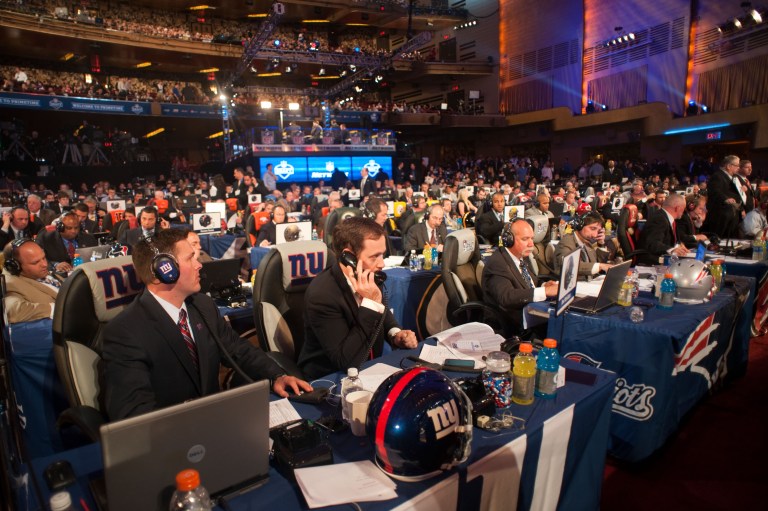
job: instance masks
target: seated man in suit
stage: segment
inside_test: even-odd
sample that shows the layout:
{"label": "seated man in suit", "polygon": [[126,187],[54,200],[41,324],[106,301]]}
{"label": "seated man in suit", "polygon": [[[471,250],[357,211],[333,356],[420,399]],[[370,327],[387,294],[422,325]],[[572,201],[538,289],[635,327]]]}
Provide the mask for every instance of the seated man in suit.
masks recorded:
{"label": "seated man in suit", "polygon": [[[146,286],[145,290],[104,328],[101,371],[103,399],[109,420],[116,420],[140,414],[218,392],[220,364],[231,367],[231,363],[221,350],[225,351],[251,379],[269,379],[276,394],[286,398],[289,388],[295,393],[311,390],[310,384],[288,375],[261,350],[239,336],[220,315],[212,299],[200,292],[200,272],[201,266],[184,230],[168,229],[158,233],[149,240],[143,239],[134,246],[133,261],[137,276]],[[161,262],[153,262],[158,253],[163,254]]]}
{"label": "seated man in suit", "polygon": [[81,231],[87,233],[92,234],[98,231],[98,227],[97,222],[89,218],[89,207],[86,203],[81,202],[76,204],[73,208],[74,211],[80,221],[81,225]]}
{"label": "seated man in suit", "polygon": [[38,218],[43,226],[50,225],[57,216],[53,210],[47,208],[43,208],[43,202],[40,196],[31,193],[27,198],[27,205],[28,211],[32,220]]}
{"label": "seated man in suit", "polygon": [[686,245],[689,249],[696,249],[700,240],[708,244],[709,242],[707,235],[703,234],[700,230],[707,216],[707,196],[696,194],[691,194],[686,197],[686,209],[682,215],[680,221],[676,222],[676,227],[678,239]]}
{"label": "seated man in suit", "polygon": [[[297,364],[308,378],[315,378],[337,371],[345,371],[351,367],[359,367],[362,362],[381,355],[385,341],[395,347],[411,349],[418,345],[414,332],[401,329],[384,301],[382,291],[374,280],[374,272],[382,270],[384,265],[383,256],[385,249],[385,230],[372,219],[361,217],[352,217],[336,225],[333,234],[333,250],[339,262],[327,268],[313,279],[305,294],[305,338]],[[342,252],[350,252],[357,262],[356,269],[341,263]]]}
{"label": "seated man in suit", "polygon": [[96,239],[90,234],[81,231],[80,222],[76,214],[70,212],[64,215],[60,220],[56,230],[50,231],[41,231],[36,240],[37,244],[43,249],[51,269],[57,272],[67,272],[72,271],[72,260],[79,247],[92,247],[97,245]]}
{"label": "seated man in suit", "polygon": [[258,234],[257,245],[263,247],[267,247],[276,243],[276,228],[277,224],[281,224],[286,222],[287,216],[284,206],[280,205],[275,205],[272,210],[271,216],[271,220],[263,225],[261,227]]}
{"label": "seated man in suit", "polygon": [[23,238],[8,243],[4,248],[4,272],[6,280],[5,310],[10,324],[52,318],[54,306],[60,284],[54,277],[49,275],[47,261],[42,248],[28,238]]}
{"label": "seated man in suit", "polygon": [[550,196],[546,193],[539,193],[536,199],[536,205],[530,208],[526,208],[524,217],[528,218],[534,216],[539,216],[543,215],[549,218],[554,218],[554,214],[549,210],[551,200]]}
{"label": "seated man in suit", "polygon": [[447,236],[447,229],[444,223],[444,211],[439,204],[434,204],[428,208],[425,214],[425,221],[414,225],[407,230],[403,244],[403,248],[407,254],[414,250],[421,252],[425,245],[437,246],[438,252],[443,252],[443,245]]}
{"label": "seated man in suit", "polygon": [[504,225],[501,236],[502,245],[485,262],[482,277],[482,286],[485,301],[509,312],[514,331],[504,333],[520,333],[523,328],[523,309],[527,303],[543,301],[557,296],[559,283],[555,281],[545,282],[542,286],[538,286],[538,280],[531,269],[528,260],[534,248],[534,233],[530,221],[523,219],[519,219]]}
{"label": "seated man in suit", "polygon": [[166,220],[161,218],[158,226],[158,218],[156,209],[150,205],[141,210],[139,217],[139,227],[125,231],[119,241],[123,246],[128,246],[130,251],[137,243],[140,239],[150,237],[156,235],[162,229],[167,229],[171,226]]}
{"label": "seated man in suit", "polygon": [[[572,233],[564,234],[555,249],[555,271],[559,274],[562,267],[563,258],[578,250],[582,252],[579,260],[578,275],[579,280],[586,280],[601,272],[605,272],[614,265],[608,263],[613,257],[615,250],[611,250],[606,244],[604,221],[601,215],[595,212],[591,212],[581,217],[581,221],[576,224]],[[580,228],[576,230],[578,223],[582,223]],[[616,246],[611,243],[610,247]]]}
{"label": "seated man in suit", "polygon": [[389,230],[391,227],[391,221],[388,214],[388,206],[384,200],[377,198],[372,198],[365,204],[366,215],[374,220],[379,225],[383,227],[386,231],[385,236],[386,248],[384,256],[386,258],[393,255],[397,255],[389,235]]}
{"label": "seated man in suit", "polygon": [[495,192],[492,197],[492,209],[478,216],[475,221],[475,229],[478,235],[482,236],[489,243],[494,246],[498,245],[499,240],[499,236],[504,226],[504,220],[503,216],[505,204],[504,194],[500,192]]}
{"label": "seated man in suit", "polygon": [[30,222],[29,212],[25,207],[17,206],[3,213],[2,222],[0,229],[0,245],[4,246],[9,242],[15,239],[28,238],[33,238],[43,226],[37,218],[34,222]]}
{"label": "seated man in suit", "polygon": [[667,197],[659,211],[651,215],[641,233],[638,248],[647,251],[647,253],[638,255],[638,264],[654,265],[658,264],[661,257],[667,254],[674,254],[678,256],[682,256],[688,253],[688,249],[677,236],[676,223],[681,217],[685,209],[685,198],[681,195],[674,193]]}

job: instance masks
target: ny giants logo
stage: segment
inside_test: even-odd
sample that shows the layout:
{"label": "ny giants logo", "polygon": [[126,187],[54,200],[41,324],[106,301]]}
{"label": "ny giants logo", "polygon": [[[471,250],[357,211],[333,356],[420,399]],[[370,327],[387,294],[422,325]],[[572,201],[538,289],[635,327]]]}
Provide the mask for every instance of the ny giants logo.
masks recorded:
{"label": "ny giants logo", "polygon": [[104,291],[105,303],[107,310],[130,303],[136,294],[140,292],[144,286],[137,278],[133,264],[122,265],[122,268],[114,267],[95,272],[97,276],[101,281]]}
{"label": "ny giants logo", "polygon": [[325,261],[325,255],[323,251],[316,252],[293,254],[288,254],[288,259],[290,263],[292,284],[297,284],[303,281],[308,281],[313,278],[323,270]]}
{"label": "ny giants logo", "polygon": [[453,432],[456,428],[458,424],[458,408],[455,400],[453,399],[450,401],[427,411],[427,415],[431,418],[436,435],[436,441]]}
{"label": "ny giants logo", "polygon": [[656,393],[656,388],[642,384],[629,385],[624,378],[618,378],[615,388],[612,408],[614,412],[634,420],[643,421],[650,419],[653,414],[653,407],[651,404],[651,399]]}

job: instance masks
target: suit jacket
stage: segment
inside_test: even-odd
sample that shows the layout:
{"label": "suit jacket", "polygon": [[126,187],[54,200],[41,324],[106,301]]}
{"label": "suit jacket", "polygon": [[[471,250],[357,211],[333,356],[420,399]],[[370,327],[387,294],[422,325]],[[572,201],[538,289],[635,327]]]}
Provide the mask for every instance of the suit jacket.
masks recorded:
{"label": "suit jacket", "polygon": [[238,365],[253,379],[272,379],[284,373],[263,351],[239,337],[221,317],[212,299],[200,293],[194,294],[186,300],[189,326],[198,351],[199,371],[195,369],[194,364],[178,327],[150,292],[146,290],[107,325],[102,334],[102,361],[100,368],[103,384],[101,398],[110,421],[140,414],[218,392],[220,364],[230,365],[215,342],[215,335]]}
{"label": "suit jacket", "polygon": [[[123,245],[129,247],[129,252],[132,248],[143,236],[143,232],[140,226],[133,229],[129,229],[123,232],[122,236],[118,241]],[[159,229],[159,225],[156,229]]]}
{"label": "suit jacket", "polygon": [[[722,170],[718,168],[710,177],[708,182],[707,203],[708,213],[703,228],[704,232],[715,232],[719,237],[724,238],[736,237],[738,233],[738,226],[740,219],[740,210],[743,205],[735,184],[729,176]],[[725,202],[729,198],[736,200],[737,205],[732,205]]]}
{"label": "suit jacket", "polygon": [[366,179],[363,187],[362,180],[358,183],[358,187],[361,191],[361,197],[365,197],[375,192],[375,179],[372,179],[369,175]]}
{"label": "suit jacket", "polygon": [[[405,253],[410,253],[412,249],[420,252],[423,248],[425,244],[429,244],[430,240],[426,223],[422,222],[412,226],[407,232],[404,239],[403,246]],[[437,227],[435,236],[436,236],[437,245],[444,244],[447,237],[447,229],[444,222]]]}
{"label": "suit jacket", "polygon": [[[369,308],[359,306],[338,264],[334,264],[316,276],[306,291],[304,316],[305,328],[305,339],[297,362],[305,377],[312,379],[338,371],[345,371],[350,367],[358,367],[361,362],[369,358],[367,348],[381,314]],[[386,307],[383,326],[372,346],[374,356],[380,356],[388,331],[398,325],[390,310]]]}
{"label": "suit jacket", "polygon": [[477,233],[485,238],[490,244],[495,246],[498,245],[500,235],[504,224],[504,220],[498,220],[495,210],[491,210],[476,217],[475,224],[475,229]]}
{"label": "suit jacket", "polygon": [[[41,246],[44,251],[49,263],[69,262],[71,264],[72,262],[63,239],[58,231],[44,231],[40,233],[36,239],[37,244]],[[92,247],[97,245],[97,241],[91,234],[80,232],[75,240],[78,247]]]}
{"label": "suit jacket", "polygon": [[559,274],[562,267],[563,259],[575,251],[579,250],[583,251],[579,259],[578,274],[579,278],[585,278],[592,275],[592,270],[595,263],[607,263],[610,259],[611,255],[609,251],[606,247],[592,247],[587,244],[583,244],[584,249],[577,243],[576,234],[571,233],[563,236],[555,248],[555,272]]}
{"label": "suit jacket", "polygon": [[[533,301],[534,295],[534,289],[530,287],[520,271],[514,263],[508,250],[500,246],[491,256],[486,259],[481,281],[484,301],[497,306],[510,313],[510,317],[518,330],[522,330],[522,315],[524,306]],[[539,285],[538,280],[531,270],[531,276],[535,286]]]}
{"label": "suit jacket", "polygon": [[746,201],[743,203],[744,207],[744,211],[748,213],[755,207],[756,200],[754,191],[750,185],[748,179],[738,174],[736,176],[740,183],[747,188],[746,193],[745,191]]}
{"label": "suit jacket", "polygon": [[47,208],[41,208],[36,215],[31,213],[29,214],[34,216],[35,218],[39,219],[43,227],[49,225],[56,219],[58,215],[52,210]]}
{"label": "suit jacket", "polygon": [[[640,235],[640,239],[637,247],[649,253],[638,255],[638,264],[655,265],[659,263],[659,257],[666,254],[668,250],[674,246],[676,242],[676,235],[673,231],[667,216],[662,210],[650,216]],[[675,221],[676,226],[679,221]]]}
{"label": "suit jacket", "polygon": [[[238,200],[238,208],[243,210],[248,209],[248,194],[247,187],[242,179],[238,181],[233,184],[233,193],[232,197],[236,197]],[[262,198],[264,201],[264,194]]]}
{"label": "suit jacket", "polygon": [[86,221],[81,222],[81,232],[85,232],[91,234],[92,234],[98,231],[98,225],[96,221],[89,219],[84,220]]}
{"label": "suit jacket", "polygon": [[32,321],[51,317],[58,290],[35,280],[22,276],[14,276],[4,270],[6,282],[5,308],[9,324]]}
{"label": "suit jacket", "polygon": [[687,248],[695,249],[698,245],[698,240],[693,236],[700,233],[695,226],[687,210],[682,215],[681,219],[676,222],[676,228],[678,240],[685,244]]}
{"label": "suit jacket", "polygon": [[262,241],[267,240],[270,244],[274,245],[276,242],[276,225],[273,221],[269,221],[261,227],[258,232],[258,236],[256,246],[260,245]]}
{"label": "suit jacket", "polygon": [[[15,239],[13,228],[9,226],[8,233],[0,229],[0,247],[4,247],[9,242]],[[31,228],[31,223],[27,228],[22,231],[22,236],[28,238],[33,238],[37,234],[37,230]]]}

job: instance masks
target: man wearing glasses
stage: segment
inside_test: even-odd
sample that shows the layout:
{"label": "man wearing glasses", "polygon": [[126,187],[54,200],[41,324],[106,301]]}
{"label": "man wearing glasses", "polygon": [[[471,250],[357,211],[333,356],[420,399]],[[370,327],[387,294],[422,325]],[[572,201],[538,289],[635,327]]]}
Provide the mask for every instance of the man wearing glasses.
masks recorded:
{"label": "man wearing glasses", "polygon": [[420,253],[425,244],[437,247],[438,251],[442,252],[444,243],[447,236],[447,229],[444,223],[444,210],[439,204],[435,204],[427,209],[425,222],[413,225],[407,232],[404,242],[404,251],[409,254],[412,249]]}
{"label": "man wearing glasses", "polygon": [[706,232],[715,232],[720,238],[736,238],[738,234],[738,225],[744,213],[740,184],[736,176],[740,165],[740,157],[733,155],[723,157],[719,170],[714,172],[710,178],[708,185],[708,197],[707,204],[708,214],[702,230]]}

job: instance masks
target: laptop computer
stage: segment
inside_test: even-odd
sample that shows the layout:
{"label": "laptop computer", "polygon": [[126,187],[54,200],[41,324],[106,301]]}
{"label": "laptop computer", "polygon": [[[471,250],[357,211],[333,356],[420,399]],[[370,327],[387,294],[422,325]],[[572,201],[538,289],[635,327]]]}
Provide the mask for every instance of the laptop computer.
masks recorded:
{"label": "laptop computer", "polygon": [[577,298],[570,305],[569,310],[582,313],[593,314],[597,313],[609,307],[617,302],[620,289],[631,263],[631,259],[609,269],[606,274],[597,297],[588,296]]}
{"label": "laptop computer", "polygon": [[263,380],[248,385],[101,426],[101,436],[108,507],[110,511],[167,510],[175,485],[175,475],[183,469],[194,468],[200,473],[201,482],[213,496],[243,492],[266,482],[269,466],[269,381]]}
{"label": "laptop computer", "polygon": [[97,245],[99,246],[87,247],[80,247],[75,250],[80,256],[83,262],[88,262],[92,260],[99,260],[107,257],[112,248],[112,245]]}
{"label": "laptop computer", "polygon": [[206,293],[223,289],[235,286],[239,283],[239,277],[242,260],[242,258],[233,258],[231,259],[221,259],[203,263],[200,272],[200,276],[201,292]]}

